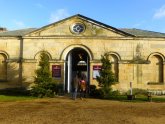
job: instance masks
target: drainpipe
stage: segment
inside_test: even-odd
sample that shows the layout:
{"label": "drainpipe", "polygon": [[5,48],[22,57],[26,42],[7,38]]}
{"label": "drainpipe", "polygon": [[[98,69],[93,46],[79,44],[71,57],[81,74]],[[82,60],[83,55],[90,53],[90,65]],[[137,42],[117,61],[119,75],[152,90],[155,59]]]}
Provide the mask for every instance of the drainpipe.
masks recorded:
{"label": "drainpipe", "polygon": [[22,82],[23,84],[22,80],[23,80],[22,76],[23,66],[22,68],[23,58],[23,39],[21,35],[19,38],[20,42],[20,46],[19,57],[18,61],[19,65],[19,80],[18,80],[21,88],[23,88],[23,85]]}

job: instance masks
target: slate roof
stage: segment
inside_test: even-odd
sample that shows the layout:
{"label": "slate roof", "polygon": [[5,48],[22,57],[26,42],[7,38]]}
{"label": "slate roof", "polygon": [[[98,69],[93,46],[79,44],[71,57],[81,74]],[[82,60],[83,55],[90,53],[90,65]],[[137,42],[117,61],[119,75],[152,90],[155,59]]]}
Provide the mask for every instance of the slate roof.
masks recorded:
{"label": "slate roof", "polygon": [[161,37],[165,37],[165,33],[156,32],[152,31],[145,30],[133,28],[132,29],[126,28],[122,28],[118,29],[128,33],[132,34],[138,37],[157,37],[155,38]]}
{"label": "slate roof", "polygon": [[[159,37],[164,37],[165,39],[165,33],[161,33],[157,32],[144,30],[138,29],[132,28],[134,29],[124,28],[119,28],[119,30],[120,30],[127,33],[131,34],[138,37],[154,37],[158,38]],[[35,28],[27,28],[29,29],[24,29],[18,30],[8,31],[0,32],[0,37],[11,36],[24,36],[24,35],[29,33],[35,30],[38,30]]]}
{"label": "slate roof", "polygon": [[24,36],[24,35],[33,31],[37,29],[35,28],[29,28],[25,29],[21,29],[19,30],[8,31],[0,32],[0,37],[11,36]]}

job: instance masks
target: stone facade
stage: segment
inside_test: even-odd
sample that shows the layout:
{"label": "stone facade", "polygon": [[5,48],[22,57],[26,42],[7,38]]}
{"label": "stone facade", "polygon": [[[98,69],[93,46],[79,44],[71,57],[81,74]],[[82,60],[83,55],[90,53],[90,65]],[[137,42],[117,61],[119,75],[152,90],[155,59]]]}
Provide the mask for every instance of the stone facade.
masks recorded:
{"label": "stone facade", "polygon": [[[130,81],[133,85],[133,88],[137,88],[153,90],[165,90],[165,72],[164,64],[165,60],[165,35],[160,37],[154,36],[137,36],[133,34],[129,33],[123,31],[88,18],[81,15],[76,15],[60,21],[43,27],[39,29],[34,30],[25,34],[20,34],[16,35],[0,33],[0,89],[9,88],[20,87],[24,87],[29,88],[33,83],[35,72],[38,66],[39,55],[42,50],[46,50],[50,61],[50,70],[55,73],[59,73],[62,75],[55,74],[54,80],[64,84],[64,90],[70,91],[71,87],[71,82],[74,75],[76,71],[82,70],[85,74],[87,78],[88,83],[97,85],[98,84],[94,77],[94,67],[101,65],[100,61],[101,55],[105,53],[105,52],[109,54],[109,58],[112,63],[114,72],[118,79],[118,84],[113,87],[124,92],[130,88]],[[86,67],[79,68],[75,66],[73,61],[77,61],[78,60],[73,58],[80,54],[85,55],[84,61],[88,64],[84,66]],[[52,68],[58,66],[59,70],[57,69],[53,70]],[[80,24],[76,28],[74,24]],[[76,30],[74,33],[74,29]]]}

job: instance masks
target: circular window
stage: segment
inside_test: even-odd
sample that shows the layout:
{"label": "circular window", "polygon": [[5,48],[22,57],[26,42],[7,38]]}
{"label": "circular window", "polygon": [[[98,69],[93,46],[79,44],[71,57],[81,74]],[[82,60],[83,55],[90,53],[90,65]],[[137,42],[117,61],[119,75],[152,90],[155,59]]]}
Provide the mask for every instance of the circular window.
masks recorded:
{"label": "circular window", "polygon": [[71,26],[71,31],[74,33],[79,34],[83,32],[84,32],[85,28],[85,25],[81,23],[76,23]]}

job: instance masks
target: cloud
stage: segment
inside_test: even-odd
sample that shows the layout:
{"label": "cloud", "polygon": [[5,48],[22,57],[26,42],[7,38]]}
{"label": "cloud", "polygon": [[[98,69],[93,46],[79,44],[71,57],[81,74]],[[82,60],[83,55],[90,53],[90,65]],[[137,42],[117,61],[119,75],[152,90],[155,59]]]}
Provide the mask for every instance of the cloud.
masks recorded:
{"label": "cloud", "polygon": [[59,9],[55,11],[56,12],[51,13],[50,17],[49,22],[50,23],[56,22],[65,18],[69,16],[69,14],[66,9]]}
{"label": "cloud", "polygon": [[165,17],[165,5],[164,5],[158,9],[155,13],[153,17],[154,19],[158,19],[163,18]]}

